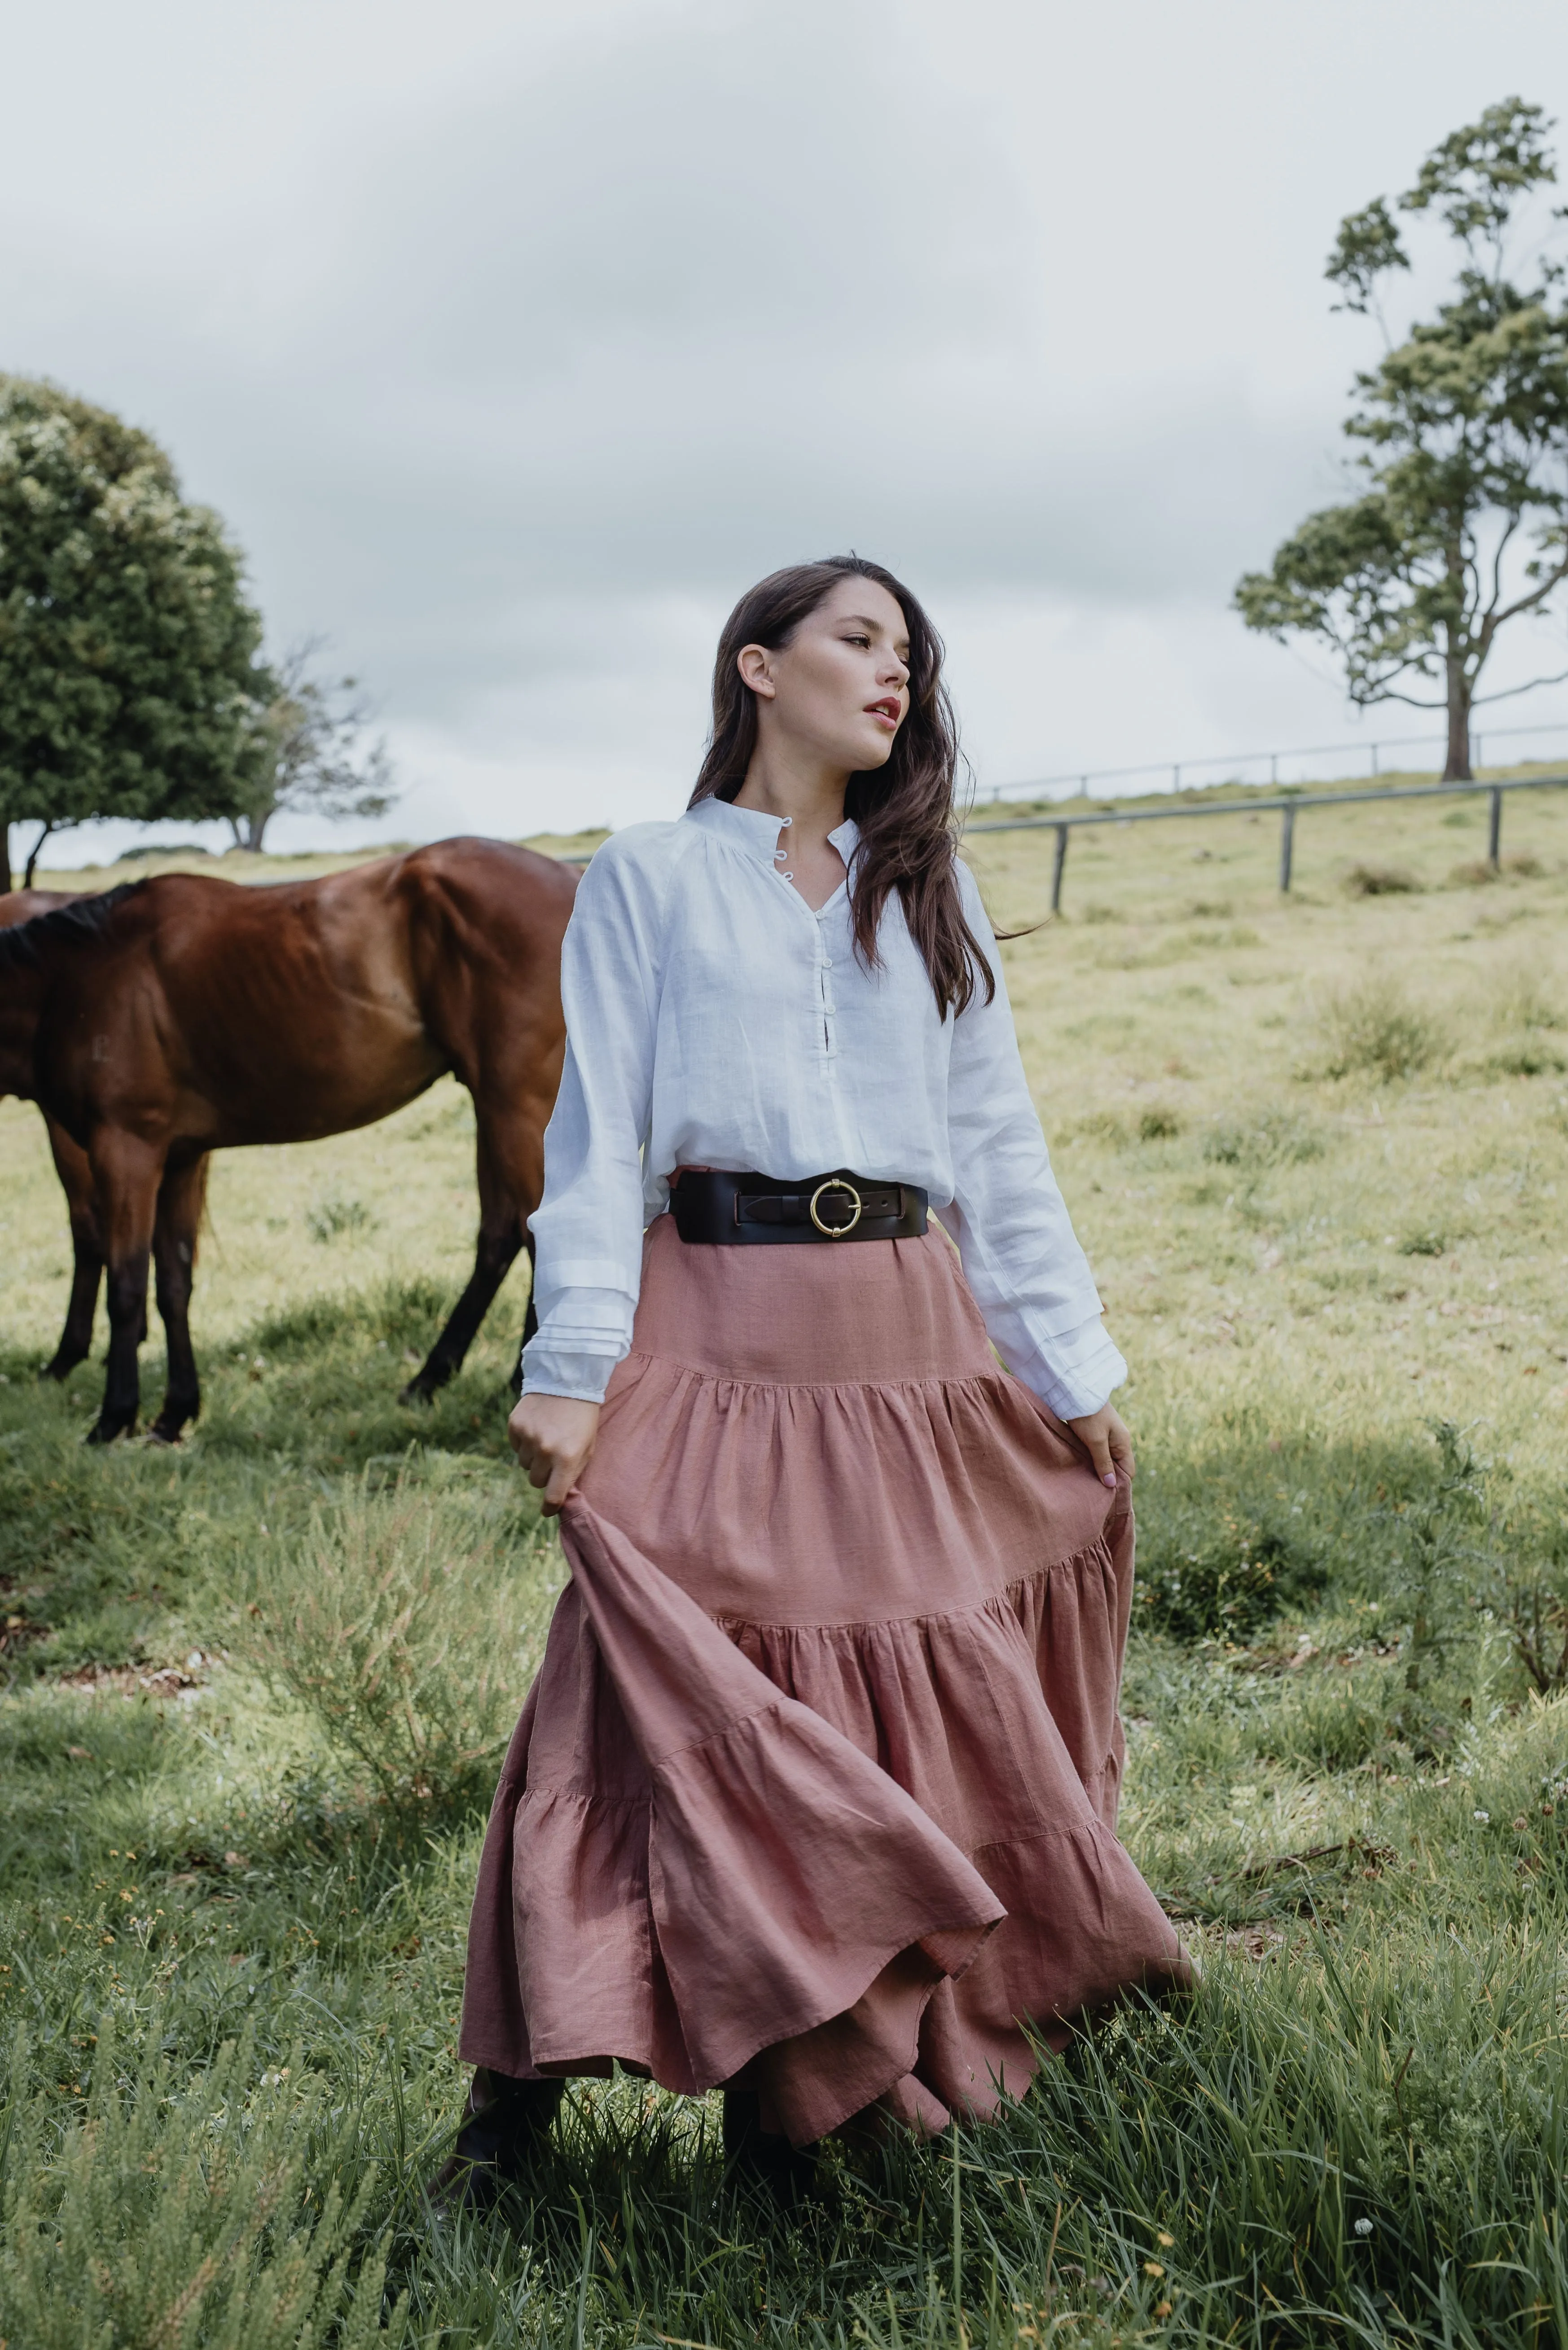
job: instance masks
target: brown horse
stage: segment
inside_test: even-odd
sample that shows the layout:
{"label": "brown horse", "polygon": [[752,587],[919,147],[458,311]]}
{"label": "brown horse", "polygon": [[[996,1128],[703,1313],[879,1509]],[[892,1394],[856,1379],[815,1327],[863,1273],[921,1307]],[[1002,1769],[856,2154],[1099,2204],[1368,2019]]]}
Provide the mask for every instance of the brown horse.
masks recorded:
{"label": "brown horse", "polygon": [[[98,1295],[106,1262],[103,1231],[88,1157],[53,1118],[44,1116],[52,1156],[65,1194],[73,1247],[73,1279],[65,1325],[57,1352],[41,1375],[61,1380],[89,1353]],[[12,927],[76,900],[85,893],[22,889],[0,894],[0,929]]]}
{"label": "brown horse", "polygon": [[208,1155],[213,1149],[317,1139],[371,1123],[406,1104],[451,1069],[474,1098],[481,1217],[474,1274],[405,1398],[427,1399],[455,1372],[520,1247],[543,1180],[543,1132],[556,1092],[564,1046],[558,955],[578,875],[560,863],[498,842],[461,838],[308,882],[249,888],[205,876],[165,875],[60,905],[0,934],[0,1088],[36,1100],[88,1165],[107,1271],[110,1335],[104,1402],[91,1439],[104,1442],[135,1426],[150,1256],[168,1337],[169,1387],[152,1434],[171,1441],[199,1409],[199,1384],[186,1319]]}

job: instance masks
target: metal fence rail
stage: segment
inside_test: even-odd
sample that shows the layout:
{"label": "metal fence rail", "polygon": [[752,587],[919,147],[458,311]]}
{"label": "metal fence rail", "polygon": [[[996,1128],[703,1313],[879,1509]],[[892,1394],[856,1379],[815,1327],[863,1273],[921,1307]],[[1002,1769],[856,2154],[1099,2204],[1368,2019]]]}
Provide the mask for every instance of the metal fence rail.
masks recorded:
{"label": "metal fence rail", "polygon": [[1568,787],[1568,773],[1494,782],[1453,782],[1361,791],[1328,792],[1121,811],[1106,810],[1066,817],[1033,816],[971,824],[965,827],[965,837],[1028,829],[1053,829],[1056,836],[1050,910],[1059,914],[1070,831],[1082,827],[1131,824],[1145,821],[1191,819],[1278,811],[1282,816],[1279,868],[1279,889],[1287,893],[1292,886],[1295,817],[1303,808],[1401,801],[1484,793],[1490,797],[1488,860],[1495,868],[1500,863],[1502,799],[1508,792]]}
{"label": "metal fence rail", "polygon": [[[1270,788],[1289,788],[1289,778],[1282,786],[1280,765],[1312,759],[1354,761],[1358,768],[1367,764],[1371,778],[1378,777],[1382,759],[1390,752],[1431,747],[1447,750],[1446,735],[1424,733],[1357,742],[1151,762],[1106,770],[1076,770],[1026,782],[991,786],[988,796],[991,805],[1016,798],[1073,797],[1078,792],[1086,796],[1092,784],[1130,783],[1137,778],[1167,778],[1164,787],[1175,794],[1206,770],[1210,782],[1241,785],[1250,780],[1241,770],[1267,768]],[[1481,765],[1484,742],[1568,734],[1568,723],[1554,721],[1537,725],[1490,726],[1470,736],[1470,764]]]}

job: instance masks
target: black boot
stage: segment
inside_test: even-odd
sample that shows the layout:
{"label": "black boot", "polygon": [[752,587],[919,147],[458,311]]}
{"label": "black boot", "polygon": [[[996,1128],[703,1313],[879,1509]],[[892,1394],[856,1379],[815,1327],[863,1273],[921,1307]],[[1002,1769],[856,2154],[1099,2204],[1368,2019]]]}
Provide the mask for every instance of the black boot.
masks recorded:
{"label": "black boot", "polygon": [[441,2209],[486,2210],[494,2205],[507,2185],[519,2178],[551,2126],[565,2089],[562,2080],[516,2080],[484,2066],[475,2070],[470,2092],[470,2116],[458,2134],[453,2151],[432,2184],[431,2199]]}
{"label": "black boot", "polygon": [[736,2184],[764,2188],[784,2210],[791,2210],[813,2189],[816,2178],[818,2149],[815,2144],[797,2149],[785,2136],[763,2131],[759,2098],[755,2092],[728,2089],[723,2092],[723,2142],[728,2174]]}

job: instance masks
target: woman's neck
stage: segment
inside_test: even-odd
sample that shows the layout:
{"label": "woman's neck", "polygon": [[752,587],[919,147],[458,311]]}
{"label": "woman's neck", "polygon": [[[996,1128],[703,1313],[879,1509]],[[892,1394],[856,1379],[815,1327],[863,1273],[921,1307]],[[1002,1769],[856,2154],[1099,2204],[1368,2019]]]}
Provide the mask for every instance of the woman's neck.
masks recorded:
{"label": "woman's neck", "polygon": [[844,822],[847,773],[814,763],[793,760],[759,743],[734,805],[771,815],[779,822],[781,848],[788,853],[788,876],[814,910],[826,902],[844,879],[845,866],[828,836]]}
{"label": "woman's neck", "polygon": [[789,820],[797,832],[808,833],[823,840],[844,821],[846,791],[849,775],[845,771],[807,761],[790,759],[759,743],[734,804]]}

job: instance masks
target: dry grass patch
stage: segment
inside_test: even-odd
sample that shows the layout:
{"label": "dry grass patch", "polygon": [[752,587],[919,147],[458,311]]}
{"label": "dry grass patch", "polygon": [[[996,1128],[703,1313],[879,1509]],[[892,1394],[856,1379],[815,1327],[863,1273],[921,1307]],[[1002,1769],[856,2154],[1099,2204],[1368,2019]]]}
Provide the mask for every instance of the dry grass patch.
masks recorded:
{"label": "dry grass patch", "polygon": [[1387,974],[1374,974],[1325,992],[1317,1008],[1316,1024],[1324,1045],[1323,1073],[1334,1080],[1362,1074],[1384,1084],[1416,1075],[1439,1055],[1443,1041],[1443,1028],[1430,1012],[1414,1003],[1400,982]]}
{"label": "dry grass patch", "polygon": [[1343,885],[1346,894],[1354,898],[1364,898],[1416,894],[1424,885],[1406,868],[1356,864],[1352,866],[1345,876]]}

